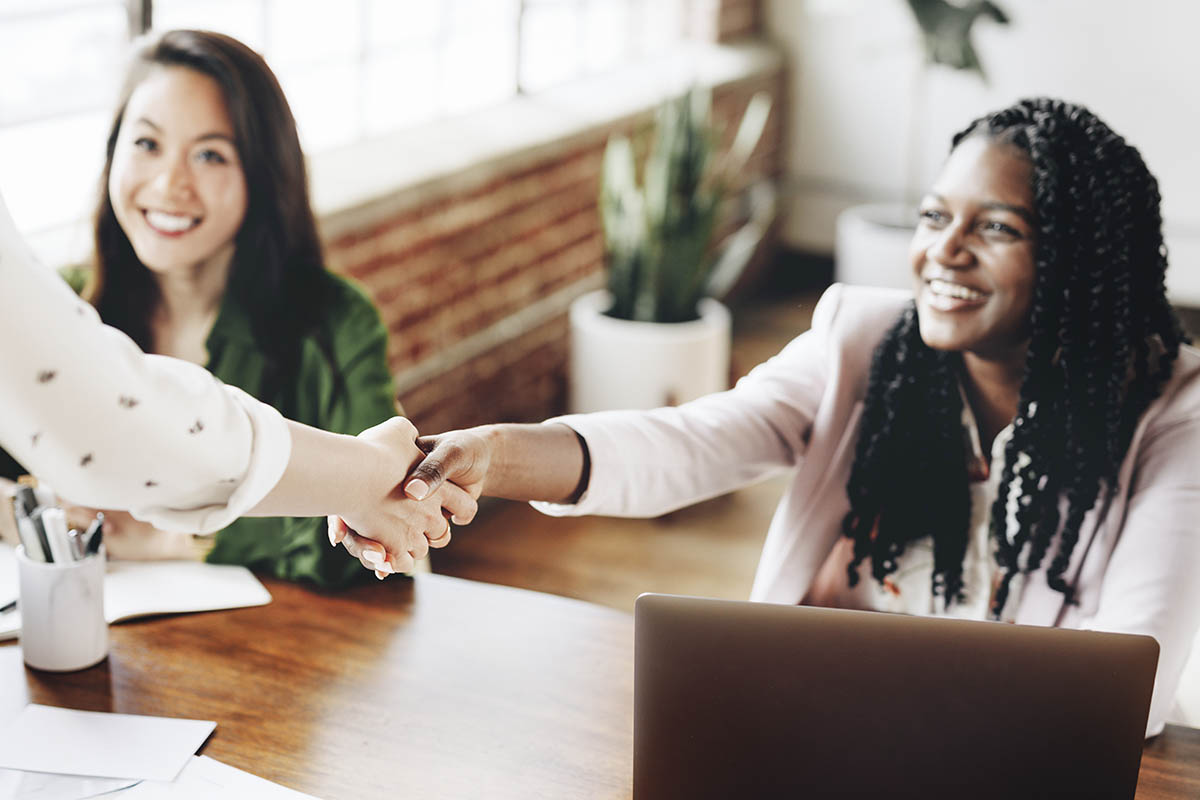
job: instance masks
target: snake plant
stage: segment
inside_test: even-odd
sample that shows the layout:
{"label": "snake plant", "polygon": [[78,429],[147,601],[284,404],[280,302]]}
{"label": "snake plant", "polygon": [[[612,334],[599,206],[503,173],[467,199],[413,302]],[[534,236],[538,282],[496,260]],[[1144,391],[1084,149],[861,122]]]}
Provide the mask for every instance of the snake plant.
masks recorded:
{"label": "snake plant", "polygon": [[651,322],[681,322],[696,319],[699,300],[706,294],[716,261],[709,249],[731,176],[740,172],[761,137],[771,102],[763,92],[752,97],[727,155],[718,155],[718,133],[711,121],[711,92],[695,89],[682,96],[669,100],[658,109],[652,147],[645,160],[639,184],[634,148],[627,136],[610,136],[604,155],[599,205],[603,225],[609,288],[613,301],[607,315],[622,319]]}

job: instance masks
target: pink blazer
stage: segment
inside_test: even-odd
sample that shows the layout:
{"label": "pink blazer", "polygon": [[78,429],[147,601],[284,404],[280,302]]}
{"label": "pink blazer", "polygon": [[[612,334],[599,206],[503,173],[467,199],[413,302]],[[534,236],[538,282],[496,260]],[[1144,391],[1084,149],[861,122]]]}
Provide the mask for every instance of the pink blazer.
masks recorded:
{"label": "pink blazer", "polygon": [[[846,491],[873,350],[911,297],[907,292],[836,285],[825,292],[815,309],[812,327],[728,390],[675,408],[558,417],[585,437],[592,460],[590,486],[574,506],[535,504],[543,512],[561,515],[655,516],[744,486],[783,469],[791,469],[790,481],[769,527],[752,590],[752,600],[792,604],[802,600],[839,537],[841,522],[849,507]],[[1044,570],[1028,576],[1015,617],[1018,623],[1148,634],[1159,640],[1161,652],[1147,735],[1161,732],[1200,621],[1200,352],[1185,346],[1169,383],[1139,422],[1120,473],[1120,491],[1106,508],[1097,507],[1086,516],[1068,574],[1077,586],[1077,604],[1070,605],[1046,584]]]}

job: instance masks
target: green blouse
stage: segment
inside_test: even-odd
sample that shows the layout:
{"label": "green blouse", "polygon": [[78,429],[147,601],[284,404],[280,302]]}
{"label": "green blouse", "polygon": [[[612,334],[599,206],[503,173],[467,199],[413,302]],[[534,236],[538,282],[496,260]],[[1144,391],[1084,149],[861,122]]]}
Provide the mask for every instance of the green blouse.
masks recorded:
{"label": "green blouse", "polygon": [[[292,420],[338,433],[356,434],[399,413],[387,360],[387,333],[373,304],[359,287],[334,274],[333,287],[326,300],[323,327],[342,380],[342,390],[335,394],[335,373],[314,336],[303,340],[298,374],[275,404]],[[323,587],[340,586],[372,575],[342,549],[329,546],[324,518],[242,518],[215,534],[215,543],[207,558],[208,562],[240,564],[289,580],[307,579]],[[209,362],[204,366],[219,379],[262,399],[265,358],[251,327],[251,311],[227,295],[206,342]],[[88,274],[84,269],[68,269],[61,274],[80,293]]]}

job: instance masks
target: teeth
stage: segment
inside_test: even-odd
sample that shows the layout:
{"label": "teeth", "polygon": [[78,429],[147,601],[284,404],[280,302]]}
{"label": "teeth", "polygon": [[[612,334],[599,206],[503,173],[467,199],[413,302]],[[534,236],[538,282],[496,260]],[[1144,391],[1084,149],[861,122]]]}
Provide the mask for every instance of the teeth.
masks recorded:
{"label": "teeth", "polygon": [[929,287],[932,292],[937,295],[946,296],[964,300],[971,301],[983,299],[986,295],[983,293],[967,287],[938,279],[934,279],[929,282]]}
{"label": "teeth", "polygon": [[158,211],[146,211],[146,219],[152,227],[167,233],[177,233],[185,231],[191,228],[196,224],[197,220],[191,216],[170,214]]}

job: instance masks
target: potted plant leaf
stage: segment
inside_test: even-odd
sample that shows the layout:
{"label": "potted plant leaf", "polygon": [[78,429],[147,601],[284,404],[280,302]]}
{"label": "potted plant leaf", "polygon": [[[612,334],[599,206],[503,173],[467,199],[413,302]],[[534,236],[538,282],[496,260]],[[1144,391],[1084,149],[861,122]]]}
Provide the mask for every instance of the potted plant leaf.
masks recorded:
{"label": "potted plant leaf", "polygon": [[727,239],[720,254],[712,254],[712,242],[731,180],[742,170],[760,138],[770,109],[770,99],[762,92],[751,99],[727,154],[718,155],[718,132],[711,121],[711,93],[696,88],[658,108],[652,144],[639,174],[633,145],[627,136],[615,135],[608,140],[604,157],[599,205],[604,230],[608,288],[579,297],[571,306],[570,410],[575,411],[652,407],[683,402],[728,386],[730,322],[728,310],[710,295],[727,289],[739,276],[774,217],[775,190],[766,183],[751,187],[749,220]]}
{"label": "potted plant leaf", "polygon": [[907,266],[907,252],[916,224],[916,204],[918,197],[917,152],[921,137],[919,127],[923,118],[926,84],[933,64],[974,73],[986,82],[986,74],[971,39],[971,33],[978,20],[986,18],[1000,25],[1009,25],[1009,16],[991,0],[971,0],[957,4],[944,0],[905,0],[920,32],[924,58],[914,79],[907,142],[907,158],[904,197],[898,202],[862,204],[846,209],[837,218],[835,253],[835,277],[839,282],[910,288],[911,280]]}

